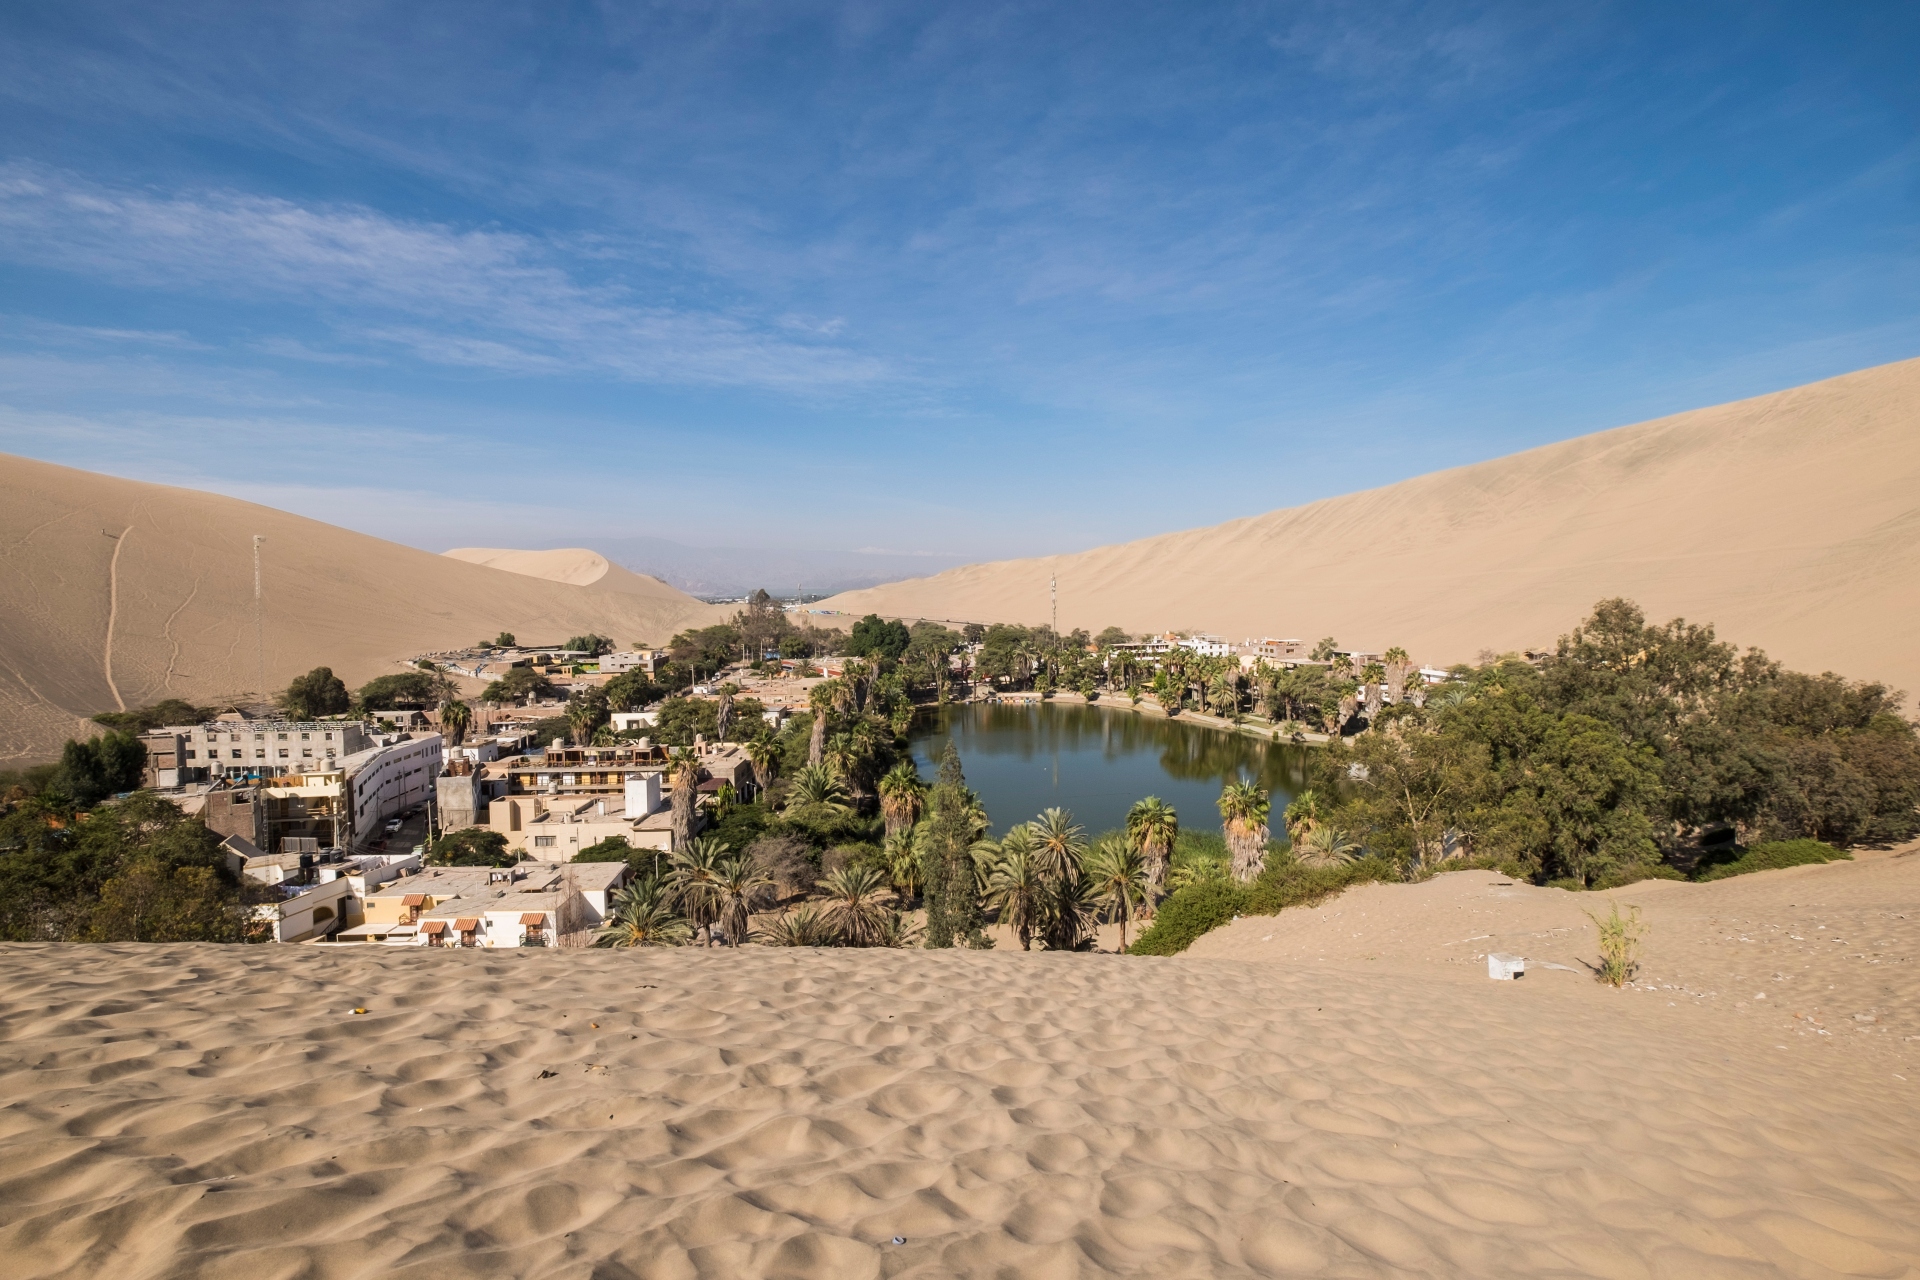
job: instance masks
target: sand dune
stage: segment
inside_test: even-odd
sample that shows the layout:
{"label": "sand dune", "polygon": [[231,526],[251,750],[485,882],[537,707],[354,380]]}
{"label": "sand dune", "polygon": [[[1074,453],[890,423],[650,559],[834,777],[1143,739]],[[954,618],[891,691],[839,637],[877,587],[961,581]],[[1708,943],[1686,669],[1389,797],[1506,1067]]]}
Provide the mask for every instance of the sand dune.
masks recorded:
{"label": "sand dune", "polygon": [[[1614,991],[1559,970],[1493,984],[1442,944],[1472,932],[1573,961],[1590,952],[1561,926],[1599,897],[1511,895],[1482,872],[1359,891],[1322,910],[1242,922],[1185,958],[934,952],[368,953],[286,948],[7,946],[0,1004],[0,1247],[16,1277],[87,1276],[939,1277],[1249,1276],[1888,1277],[1920,1275],[1920,856],[1771,873],[1705,886],[1633,886],[1654,922],[1642,990]],[[1812,946],[1811,924],[1840,925],[1846,937]]]}
{"label": "sand dune", "polygon": [[1309,505],[1072,555],[985,564],[833,597],[820,606],[855,612],[1034,624],[1048,619],[1048,576],[1058,575],[1061,627],[1194,628],[1229,635],[1323,636],[1377,650],[1399,642],[1427,663],[1471,660],[1480,652],[1550,644],[1603,596],[1630,595],[1658,621],[1677,615],[1717,623],[1722,636],[1760,646],[1796,667],[1881,679],[1920,694],[1920,360],[1913,359],[1741,402],[1681,414]]}
{"label": "sand dune", "polygon": [[351,684],[398,669],[394,663],[420,651],[469,643],[507,628],[526,640],[557,641],[590,630],[629,641],[662,641],[675,630],[718,617],[721,612],[655,580],[621,570],[603,571],[584,586],[454,560],[227,497],[112,478],[18,457],[4,457],[0,476],[0,760],[45,758],[92,713],[177,696],[209,703],[250,693],[262,685],[253,604],[252,535],[261,533],[266,683],[272,689],[316,665],[330,665]]}
{"label": "sand dune", "polygon": [[[537,551],[471,547],[451,549],[442,554],[456,559],[534,577],[581,586],[597,583],[606,577],[613,566],[602,556],[588,549],[576,548]],[[622,570],[638,582],[658,581]]]}

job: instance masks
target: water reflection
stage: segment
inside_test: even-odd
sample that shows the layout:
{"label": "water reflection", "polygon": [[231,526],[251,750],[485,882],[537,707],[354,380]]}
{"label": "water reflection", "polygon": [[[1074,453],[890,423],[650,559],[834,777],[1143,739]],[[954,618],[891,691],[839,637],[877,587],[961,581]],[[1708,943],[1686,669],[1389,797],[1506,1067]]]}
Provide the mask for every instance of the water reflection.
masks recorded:
{"label": "water reflection", "polygon": [[1276,744],[1120,707],[1048,704],[974,704],[924,712],[911,730],[913,756],[929,781],[948,740],[956,742],[969,784],[982,796],[997,834],[1051,806],[1069,807],[1091,832],[1122,826],[1127,809],[1135,800],[1152,793],[1175,805],[1184,826],[1216,830],[1221,826],[1215,804],[1222,787],[1231,780],[1255,780],[1273,792],[1276,824],[1280,809],[1303,788],[1307,748]]}

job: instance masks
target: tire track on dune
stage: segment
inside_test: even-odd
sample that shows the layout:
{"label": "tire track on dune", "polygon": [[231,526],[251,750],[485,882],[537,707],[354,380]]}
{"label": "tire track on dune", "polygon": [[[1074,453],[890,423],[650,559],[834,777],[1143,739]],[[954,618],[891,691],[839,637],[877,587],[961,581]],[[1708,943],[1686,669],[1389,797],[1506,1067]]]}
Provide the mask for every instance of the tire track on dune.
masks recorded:
{"label": "tire track on dune", "polygon": [[180,642],[173,634],[171,628],[181,613],[193,602],[204,576],[196,573],[193,584],[188,594],[168,617],[163,625],[163,637],[167,639],[171,646],[169,661],[163,677],[163,691],[172,693],[171,681],[174,676],[181,647]]}
{"label": "tire track on dune", "polygon": [[126,705],[115,682],[112,669],[113,636],[117,617],[117,568],[119,558],[134,526],[130,524],[115,539],[115,549],[110,562],[109,583],[109,612],[103,649],[103,671],[107,685],[115,700],[118,710],[125,711]]}

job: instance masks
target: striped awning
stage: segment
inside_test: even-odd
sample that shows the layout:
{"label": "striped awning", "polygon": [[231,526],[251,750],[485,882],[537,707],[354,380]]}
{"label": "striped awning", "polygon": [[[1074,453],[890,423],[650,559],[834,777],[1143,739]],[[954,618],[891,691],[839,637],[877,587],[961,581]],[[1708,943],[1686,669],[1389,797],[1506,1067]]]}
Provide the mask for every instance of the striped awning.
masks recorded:
{"label": "striped awning", "polygon": [[455,920],[455,929],[461,932],[470,932],[476,930],[479,926],[479,921],[474,918],[463,918]]}
{"label": "striped awning", "polygon": [[428,934],[439,934],[445,931],[447,922],[443,920],[432,920],[424,923],[421,927],[421,931]]}
{"label": "striped awning", "polygon": [[423,906],[426,901],[426,895],[422,894],[408,894],[403,897],[402,905],[408,907]]}
{"label": "striped awning", "polygon": [[546,920],[546,913],[526,913],[521,916],[520,921],[522,926],[531,927],[543,927]]}

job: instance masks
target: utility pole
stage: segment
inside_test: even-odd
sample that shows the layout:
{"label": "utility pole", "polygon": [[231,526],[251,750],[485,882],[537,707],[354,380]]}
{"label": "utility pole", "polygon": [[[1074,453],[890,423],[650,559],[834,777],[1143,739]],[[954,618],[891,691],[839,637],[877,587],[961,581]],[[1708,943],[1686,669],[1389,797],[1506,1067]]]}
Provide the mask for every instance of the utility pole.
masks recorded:
{"label": "utility pole", "polygon": [[265,539],[264,535],[255,534],[252,538],[254,607],[256,630],[256,641],[260,696],[263,702],[270,700],[267,688],[266,664],[264,644],[264,625],[261,556],[260,548]]}

